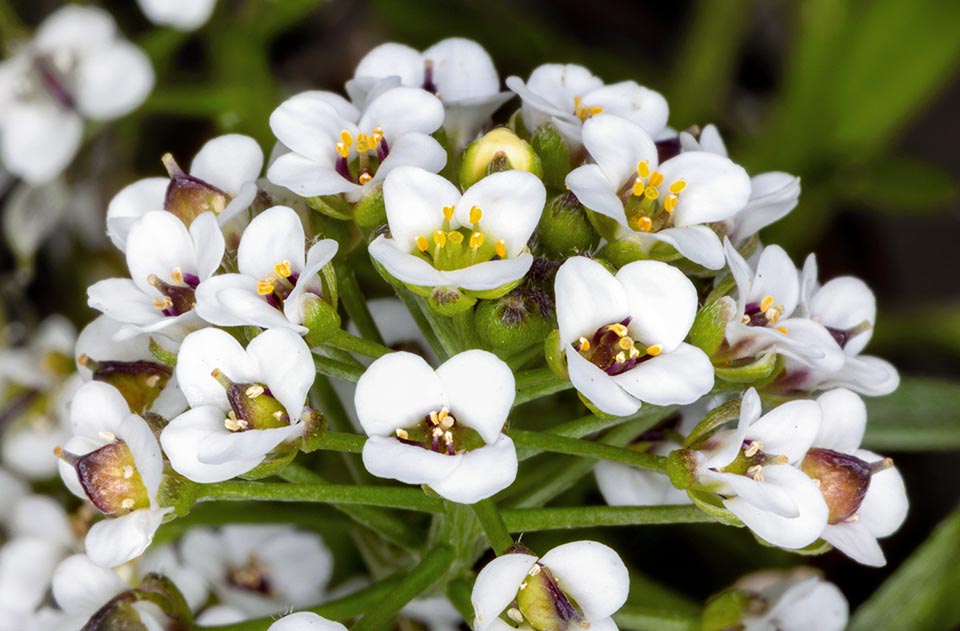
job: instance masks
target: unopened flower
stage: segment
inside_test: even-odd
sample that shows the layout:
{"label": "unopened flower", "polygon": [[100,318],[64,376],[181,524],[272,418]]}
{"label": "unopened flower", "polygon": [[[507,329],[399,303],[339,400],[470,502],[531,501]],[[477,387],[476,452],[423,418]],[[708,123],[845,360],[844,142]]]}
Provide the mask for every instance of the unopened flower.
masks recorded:
{"label": "unopened flower", "polygon": [[725,221],[743,209],[750,197],[751,185],[746,171],[725,157],[705,152],[687,152],[660,163],[656,146],[648,131],[618,116],[598,115],[583,123],[583,143],[594,163],[578,167],[567,176],[566,184],[586,208],[616,221],[617,228],[611,238],[627,240],[635,244],[648,256],[657,243],[666,243],[686,258],[709,269],[719,269],[724,265],[723,249],[717,233],[706,224]]}
{"label": "unopened flower", "polygon": [[522,113],[524,125],[531,133],[544,122],[552,122],[572,147],[578,147],[581,140],[581,128],[588,119],[603,113],[614,115],[637,125],[650,135],[656,137],[664,130],[668,117],[668,105],[663,96],[657,92],[630,81],[607,85],[587,69],[579,65],[545,64],[535,69],[526,83],[516,76],[508,77],[505,84],[522,98]]}
{"label": "unopened flower", "polygon": [[474,137],[488,118],[502,105],[513,96],[513,92],[501,92],[498,74],[491,58],[484,48],[474,41],[462,38],[447,38],[421,52],[399,43],[385,43],[369,51],[358,64],[353,79],[347,83],[346,89],[354,103],[363,103],[380,80],[393,77],[402,85],[421,88],[436,95],[444,105],[444,127],[454,147],[461,147]]}
{"label": "unopened flower", "polygon": [[414,167],[405,167],[392,172],[384,184],[384,199],[391,237],[380,236],[369,245],[369,252],[392,276],[405,283],[420,287],[450,287],[473,291],[484,291],[505,288],[525,275],[534,259],[527,249],[527,242],[537,225],[545,203],[545,188],[534,174],[520,171],[506,171],[487,176],[461,194],[454,185],[444,178]]}
{"label": "unopened flower", "polygon": [[181,31],[191,31],[201,27],[208,21],[216,5],[216,0],[137,0],[138,4],[143,12],[154,24],[171,27]]}
{"label": "unopened flower", "polygon": [[696,474],[700,488],[719,494],[723,499],[723,505],[757,535],[771,544],[790,549],[802,548],[814,542],[820,535],[827,521],[827,506],[816,484],[795,466],[802,461],[821,427],[822,417],[820,406],[815,401],[803,400],[787,402],[762,416],[760,397],[752,387],[743,396],[737,428],[715,433],[696,449],[698,464]]}
{"label": "unopened flower", "polygon": [[165,210],[180,218],[189,228],[195,218],[206,212],[212,212],[217,218],[217,222],[222,228],[251,205],[257,194],[257,181],[263,166],[263,153],[256,141],[245,135],[229,134],[214,138],[206,143],[195,156],[188,172],[183,171],[171,155],[167,154],[162,159],[170,177],[152,177],[139,180],[121,190],[110,202],[107,212],[107,234],[119,250],[126,251],[128,235],[134,222],[150,211]]}
{"label": "unopened flower", "polygon": [[500,631],[519,628],[540,630],[567,629],[590,629],[605,631],[617,628],[611,617],[626,602],[629,588],[629,578],[627,570],[617,553],[609,547],[595,541],[577,541],[555,547],[541,557],[522,552],[509,552],[498,557],[485,566],[478,574],[471,597],[475,614],[473,628],[478,631]]}
{"label": "unopened flower", "polygon": [[363,448],[363,462],[368,471],[379,477],[394,479],[410,484],[424,484],[451,501],[470,504],[486,498],[510,485],[515,478],[518,464],[514,442],[501,431],[514,401],[515,387],[513,373],[506,364],[488,351],[470,350],[454,356],[434,371],[420,356],[405,352],[390,353],[375,361],[359,379],[355,396],[355,404],[360,424],[369,437]]}
{"label": "unopened flower", "polygon": [[818,398],[823,414],[823,424],[801,465],[802,470],[817,482],[829,509],[828,521],[821,537],[858,562],[881,567],[886,561],[876,539],[892,535],[905,520],[908,508],[904,481],[890,459],[860,448],[867,420],[865,404],[857,395],[847,389],[836,389],[825,393]]}
{"label": "unopened flower", "polygon": [[640,261],[628,264],[614,275],[599,263],[584,257],[574,257],[567,260],[557,273],[555,285],[560,341],[565,352],[570,379],[579,392],[604,413],[620,416],[634,414],[644,401],[656,405],[688,404],[697,400],[713,387],[714,369],[702,350],[684,342],[695,317],[698,299],[694,286],[678,269],[658,261]]}
{"label": "unopened flower", "polygon": [[285,101],[271,114],[270,125],[278,140],[291,151],[277,158],[269,168],[268,179],[304,197],[343,194],[352,201],[358,200],[369,190],[380,183],[392,169],[402,165],[414,165],[436,173],[446,164],[446,153],[438,142],[429,135],[441,126],[444,117],[443,106],[437,97],[422,89],[402,86],[386,90],[372,98],[361,110],[336,94],[317,91],[304,92]]}
{"label": "unopened flower", "polygon": [[69,5],[50,15],[38,28],[32,40],[0,66],[0,148],[5,168],[31,182],[38,183],[52,179],[70,163],[81,144],[85,119],[102,120],[115,119],[133,110],[146,98],[153,86],[154,74],[148,58],[139,48],[118,36],[114,19],[103,9]]}
{"label": "unopened flower", "polygon": [[127,237],[126,259],[131,278],[118,278],[102,280],[88,288],[88,304],[112,319],[129,325],[118,334],[129,336],[142,332],[164,332],[175,337],[202,325],[194,310],[197,286],[219,268],[224,251],[224,239],[213,213],[203,213],[188,228],[173,214],[159,210],[149,212],[135,222]]}
{"label": "unopened flower", "polygon": [[346,631],[346,627],[342,624],[322,617],[317,614],[310,612],[295,612],[282,617],[268,627],[267,631]]}
{"label": "unopened flower", "polygon": [[257,215],[246,228],[240,241],[237,259],[238,273],[221,274],[202,281],[197,290],[197,312],[205,321],[222,326],[254,325],[264,328],[276,327],[290,329],[301,334],[306,333],[304,306],[308,300],[321,298],[325,295],[319,273],[336,255],[338,244],[334,239],[322,239],[308,247],[301,218],[293,209],[283,206],[274,206]]}
{"label": "unopened flower", "polygon": [[[742,210],[726,221],[728,234],[734,245],[738,245],[767,226],[781,219],[796,207],[800,193],[800,178],[784,172],[767,172],[751,177],[751,192],[749,200]],[[728,157],[727,149],[715,125],[706,125],[696,140],[690,133],[681,132],[678,139],[684,151],[703,151]]]}
{"label": "unopened flower", "polygon": [[141,555],[150,543],[165,514],[172,509],[159,507],[157,496],[162,476],[163,462],[160,447],[150,428],[142,418],[130,412],[127,402],[117,390],[106,384],[94,381],[83,385],[73,398],[70,414],[74,435],[57,454],[61,459],[60,473],[67,487],[78,497],[89,500],[108,517],[91,526],[86,538],[86,553],[94,563],[103,567],[115,567]]}
{"label": "unopened flower", "polygon": [[333,570],[333,556],[319,535],[284,525],[230,525],[216,531],[200,528],[189,530],[180,543],[180,552],[186,565],[200,573],[221,601],[251,616],[261,616],[278,613],[293,607],[305,607],[322,601]]}
{"label": "unopened flower", "polygon": [[176,375],[183,393],[192,408],[171,421],[161,433],[161,443],[173,469],[193,481],[207,483],[226,480],[249,471],[261,463],[267,454],[283,443],[299,437],[304,429],[300,421],[308,391],[316,376],[309,348],[297,334],[288,329],[271,329],[260,334],[245,349],[225,331],[210,328],[192,333],[185,338],[178,356]]}

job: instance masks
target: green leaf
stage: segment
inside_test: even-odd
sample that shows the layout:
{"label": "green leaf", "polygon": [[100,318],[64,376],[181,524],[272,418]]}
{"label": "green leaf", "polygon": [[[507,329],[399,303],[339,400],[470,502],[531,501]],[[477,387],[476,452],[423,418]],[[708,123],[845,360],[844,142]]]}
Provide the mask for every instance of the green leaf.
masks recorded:
{"label": "green leaf", "polygon": [[882,451],[899,451],[916,450],[920,451],[960,449],[960,384],[952,382],[916,378],[903,380],[897,391],[887,397],[867,399],[868,421],[864,443],[865,447]]}
{"label": "green leaf", "polygon": [[960,508],[953,512],[913,554],[856,612],[847,631],[872,631],[879,629],[953,629],[960,623],[960,570]]}
{"label": "green leaf", "polygon": [[[885,211],[921,212],[942,210],[957,195],[957,184],[951,176],[938,167],[919,160],[888,156],[883,157],[852,171],[838,173],[834,184],[839,199],[859,205]],[[909,186],[892,185],[895,182],[910,182]]]}

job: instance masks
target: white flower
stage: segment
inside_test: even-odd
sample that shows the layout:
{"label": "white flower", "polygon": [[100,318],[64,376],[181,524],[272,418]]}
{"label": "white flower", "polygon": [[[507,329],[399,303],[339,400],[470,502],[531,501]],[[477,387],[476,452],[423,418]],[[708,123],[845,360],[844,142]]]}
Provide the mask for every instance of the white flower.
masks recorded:
{"label": "white flower", "polygon": [[507,86],[522,98],[522,114],[524,124],[531,134],[543,122],[552,122],[564,137],[571,149],[579,147],[583,122],[601,113],[611,114],[635,124],[652,136],[657,136],[665,128],[668,117],[668,105],[663,96],[630,80],[608,85],[584,67],[577,65],[546,64],[536,68],[525,83],[518,77],[512,76],[506,79]]}
{"label": "white flower", "polygon": [[756,390],[752,388],[743,395],[738,425],[735,430],[723,430],[710,437],[705,446],[698,449],[699,466],[696,474],[701,486],[722,496],[724,505],[758,536],[774,545],[790,549],[802,548],[814,542],[820,535],[826,523],[828,508],[816,484],[794,465],[801,462],[821,427],[822,417],[820,406],[815,401],[801,400],[788,402],[761,416],[761,402]]}
{"label": "white flower", "polygon": [[161,433],[161,443],[173,469],[195,482],[208,483],[226,480],[249,471],[259,465],[266,455],[282,443],[298,438],[304,429],[300,420],[308,391],[316,376],[309,349],[300,337],[288,329],[271,329],[260,334],[244,349],[230,334],[218,329],[205,329],[186,336],[179,353],[175,372],[181,388],[192,409],[172,420]]}
{"label": "white flower", "polygon": [[118,37],[114,20],[106,11],[93,7],[67,6],[52,14],[40,25],[31,41],[12,57],[0,64],[0,150],[6,168],[34,184],[52,179],[70,163],[81,143],[85,119],[104,120],[118,118],[133,110],[146,98],[153,86],[154,74],[148,58],[138,47]]}
{"label": "white flower", "polygon": [[204,578],[221,601],[251,616],[261,616],[278,613],[293,607],[305,607],[323,601],[333,568],[333,556],[318,534],[298,530],[288,525],[230,525],[217,531],[201,528],[190,529],[180,542],[180,552],[185,565],[196,571]]}
{"label": "white flower", "polygon": [[851,276],[837,277],[820,286],[815,256],[811,254],[805,262],[801,276],[799,314],[821,324],[833,339],[825,341],[824,346],[843,358],[841,367],[810,365],[806,362],[788,360],[781,383],[784,388],[798,391],[844,387],[869,396],[878,396],[892,393],[899,386],[899,374],[890,363],[877,357],[860,355],[872,336],[876,315],[876,302],[874,294],[864,282]]}
{"label": "white flower", "polygon": [[182,221],[169,212],[158,210],[149,212],[135,222],[127,237],[126,259],[131,278],[116,278],[99,281],[88,288],[88,304],[112,319],[127,324],[117,335],[132,336],[140,332],[168,334],[172,337],[182,336],[184,330],[199,328],[202,324],[194,311],[196,300],[195,291],[200,282],[209,277],[219,268],[224,251],[224,239],[213,213],[203,213],[187,228]]}
{"label": "white flower", "polygon": [[825,370],[836,370],[842,366],[844,359],[827,329],[819,323],[796,313],[800,297],[799,273],[786,252],[777,245],[765,246],[757,258],[755,271],[726,237],[724,243],[728,264],[737,286],[737,309],[734,317],[726,326],[725,333],[731,359],[756,356],[767,349]]}
{"label": "white flower", "polygon": [[804,471],[819,482],[819,487],[830,510],[828,521],[821,537],[858,562],[881,567],[886,561],[876,539],[892,535],[906,519],[908,504],[903,478],[890,460],[859,447],[867,422],[866,408],[861,398],[847,389],[836,389],[823,394],[817,400],[823,410],[823,423],[802,465]]}
{"label": "white flower", "polygon": [[754,597],[758,610],[752,611],[741,620],[743,631],[842,631],[846,628],[849,612],[848,603],[840,590],[833,584],[824,580],[813,569],[801,567],[791,571],[774,571],[760,572],[745,576],[736,583],[735,588]]}
{"label": "white flower", "polygon": [[577,541],[557,546],[541,557],[523,553],[510,553],[499,556],[484,567],[477,576],[471,597],[475,613],[473,628],[477,631],[508,631],[515,628],[551,628],[564,629],[576,625],[596,631],[614,631],[618,628],[611,618],[626,601],[629,588],[629,578],[627,570],[617,553],[609,547],[595,541]]}
{"label": "white flower", "polygon": [[86,537],[86,553],[94,563],[103,567],[115,567],[141,555],[150,543],[165,514],[171,509],[158,506],[157,495],[162,477],[163,463],[160,447],[150,428],[142,418],[130,412],[127,402],[117,390],[105,384],[94,381],[83,385],[73,398],[70,414],[74,435],[59,452],[61,476],[69,489],[78,497],[89,500],[108,517],[92,526]]}
{"label": "white flower", "polygon": [[68,319],[61,315],[51,315],[44,320],[30,338],[27,346],[0,349],[0,381],[7,382],[35,390],[45,391],[59,384],[69,372],[69,365],[77,335],[75,327]]}
{"label": "white flower", "polygon": [[191,31],[201,27],[208,21],[215,7],[216,0],[137,0],[138,4],[145,15],[155,24],[163,26],[169,26],[182,31]]}
{"label": "white flower", "polygon": [[660,164],[656,144],[644,129],[618,116],[597,115],[583,124],[583,143],[594,163],[578,167],[566,176],[566,184],[584,206],[617,222],[614,238],[632,241],[648,254],[659,241],[671,246],[684,257],[709,269],[720,269],[724,265],[723,249],[717,233],[706,224],[725,221],[744,208],[750,196],[751,186],[746,171],[725,157],[705,152],[685,152]]}
{"label": "white flower", "polygon": [[512,372],[506,364],[488,351],[470,350],[454,356],[434,371],[420,356],[405,352],[390,353],[375,361],[360,378],[356,388],[355,404],[360,423],[369,437],[362,451],[364,466],[374,475],[411,484],[424,484],[451,501],[470,504],[486,498],[509,486],[515,480],[518,463],[513,441],[501,431],[514,401],[515,384]]}
{"label": "white flower", "polygon": [[520,280],[530,268],[534,258],[527,250],[527,242],[538,223],[545,203],[546,193],[542,182],[532,173],[512,170],[488,175],[461,194],[455,186],[444,178],[418,168],[406,167],[394,170],[384,184],[384,200],[391,237],[380,236],[369,245],[369,253],[395,278],[410,285],[424,287],[451,287],[474,291],[494,290]]}
{"label": "white flower", "polygon": [[560,342],[566,355],[570,380],[580,393],[606,414],[624,416],[636,413],[643,401],[656,405],[690,404],[713,388],[714,371],[707,356],[698,348],[683,342],[695,318],[698,298],[693,284],[676,268],[658,261],[639,261],[625,265],[615,276],[598,262],[582,257],[574,257],[567,260],[558,271],[555,284]]}
{"label": "white flower", "polygon": [[445,596],[430,596],[432,597],[419,598],[410,602],[402,608],[401,613],[404,617],[423,624],[428,631],[457,631],[464,619]]}
{"label": "white flower", "polygon": [[[726,222],[731,241],[738,245],[767,226],[781,219],[796,207],[800,193],[800,178],[784,172],[765,172],[752,177],[750,199],[744,208]],[[681,132],[678,139],[684,151],[704,151],[728,158],[727,149],[716,127],[712,124],[705,126],[697,140],[688,132]]]}
{"label": "white flower", "polygon": [[163,575],[175,584],[191,611],[196,612],[207,602],[210,594],[209,586],[206,580],[197,570],[182,559],[175,543],[169,543],[158,546],[152,546],[136,561],[135,574],[142,580],[148,573],[155,573]]}
{"label": "white flower", "polygon": [[297,612],[282,617],[268,627],[267,631],[346,631],[346,627],[340,623],[331,621],[311,612]]}
{"label": "white flower", "polygon": [[230,134],[210,139],[198,152],[192,162],[188,173],[184,173],[168,153],[163,160],[169,171],[169,177],[152,177],[139,180],[129,185],[116,194],[107,208],[107,234],[119,250],[126,251],[128,235],[133,224],[146,213],[164,209],[176,215],[189,227],[198,216],[209,211],[216,215],[218,224],[223,227],[251,205],[257,194],[257,181],[263,166],[263,153],[256,141],[246,135]]}
{"label": "white flower", "polygon": [[[599,461],[594,468],[598,488],[606,503],[611,506],[650,506],[690,504],[691,501],[687,493],[675,487],[666,476],[661,473],[645,470],[627,465],[608,461]],[[666,439],[647,452],[656,455],[666,456],[674,450],[683,447],[678,443]]]}
{"label": "white flower", "polygon": [[513,93],[500,91],[499,76],[491,58],[484,48],[474,41],[462,38],[447,38],[421,52],[399,43],[385,43],[371,50],[358,64],[353,79],[347,82],[346,89],[354,103],[364,103],[372,89],[379,88],[378,81],[392,76],[405,86],[421,88],[436,95],[445,106],[444,127],[454,147],[461,147],[474,137],[488,118],[508,100],[513,97]]}
{"label": "white flower", "polygon": [[308,331],[304,324],[304,305],[308,299],[322,297],[324,293],[319,271],[335,257],[338,245],[334,239],[323,239],[306,248],[306,237],[301,219],[293,209],[283,206],[273,206],[255,217],[245,229],[238,248],[237,265],[240,272],[213,276],[199,284],[196,294],[198,315],[208,322],[222,326],[254,325],[264,328],[287,328],[302,334]]}
{"label": "white flower", "polygon": [[299,94],[282,103],[270,116],[270,125],[275,135],[291,152],[277,158],[268,171],[269,180],[305,197],[343,193],[354,202],[382,181],[391,170],[402,165],[414,165],[437,173],[446,164],[446,153],[438,142],[428,135],[440,128],[444,118],[443,105],[435,96],[421,89],[401,86],[387,90],[372,98],[362,111],[338,95],[328,92],[312,91]]}
{"label": "white flower", "polygon": [[42,538],[21,536],[8,540],[0,549],[0,631],[22,631],[28,619],[43,602],[49,589],[55,568],[65,553],[62,547]]}

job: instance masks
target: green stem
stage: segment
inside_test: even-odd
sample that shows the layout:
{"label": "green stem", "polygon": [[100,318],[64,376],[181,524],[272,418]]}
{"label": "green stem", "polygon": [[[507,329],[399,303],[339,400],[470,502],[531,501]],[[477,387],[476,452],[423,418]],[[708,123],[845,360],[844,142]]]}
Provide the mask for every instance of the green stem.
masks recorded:
{"label": "green stem", "polygon": [[516,384],[517,392],[514,405],[519,405],[546,396],[569,389],[573,387],[569,381],[558,378],[552,371],[546,368],[540,368],[521,372],[516,375]]}
{"label": "green stem", "polygon": [[[365,298],[360,288],[353,269],[345,265],[335,264],[339,297],[352,321],[365,339],[379,346],[383,347],[384,341],[370,312]],[[373,357],[377,357],[380,355],[367,355]],[[363,354],[363,351],[354,351]],[[349,348],[345,350],[355,350]]]}
{"label": "green stem", "polygon": [[535,359],[542,358],[544,354],[543,345],[538,343],[520,351],[506,358],[506,362],[512,370],[517,371]]}
{"label": "green stem", "polygon": [[701,620],[698,614],[679,611],[671,611],[627,605],[614,615],[614,620],[622,631],[698,631],[701,627]]}
{"label": "green stem", "polygon": [[324,375],[337,378],[354,383],[358,382],[364,370],[343,362],[314,354],[314,361],[317,372]]}
{"label": "green stem", "polygon": [[510,532],[523,532],[609,526],[655,525],[685,523],[711,523],[716,521],[712,516],[693,505],[680,505],[676,506],[590,506],[508,509],[501,512],[505,524]]}
{"label": "green stem", "polygon": [[326,432],[314,440],[319,449],[349,453],[362,453],[363,447],[366,441],[366,437],[360,435],[340,432]]}
{"label": "green stem", "polygon": [[378,631],[390,629],[395,614],[406,604],[431,587],[440,577],[444,575],[455,559],[454,551],[448,546],[442,545],[432,549],[423,558],[419,565],[393,590],[378,602],[374,604],[360,620],[351,627],[351,631]]}
{"label": "green stem", "polygon": [[442,361],[446,361],[452,355],[448,354],[443,344],[432,327],[431,322],[424,313],[425,309],[422,306],[422,301],[415,294],[404,288],[397,288],[396,292],[398,296],[404,304],[414,319],[419,329],[438,358]]}
{"label": "green stem", "polygon": [[[348,620],[369,610],[391,593],[404,581],[404,576],[392,576],[373,585],[364,588],[342,598],[305,610],[310,611],[331,620],[340,621]],[[264,617],[226,625],[197,627],[198,631],[263,631],[276,621],[277,615]]]}
{"label": "green stem", "polygon": [[393,352],[393,350],[379,343],[352,335],[346,331],[340,330],[331,339],[327,341],[327,344],[339,349],[372,358],[378,358],[389,353]]}
{"label": "green stem", "polygon": [[473,509],[482,526],[487,537],[495,552],[499,555],[503,554],[514,542],[495,504],[489,498],[473,504]]}
{"label": "green stem", "polygon": [[549,452],[580,456],[617,462],[665,473],[667,461],[666,457],[604,444],[586,440],[523,430],[511,429],[508,434],[518,446],[537,448]]}
{"label": "green stem", "polygon": [[471,626],[474,616],[474,611],[471,600],[472,590],[471,586],[465,579],[455,579],[447,585],[446,593],[450,602],[467,623]]}
{"label": "green stem", "polygon": [[249,500],[368,505],[433,513],[443,511],[443,502],[439,499],[428,497],[421,490],[411,488],[376,486],[330,485],[275,483],[236,481],[229,481],[204,485],[199,490],[198,501],[222,501]]}

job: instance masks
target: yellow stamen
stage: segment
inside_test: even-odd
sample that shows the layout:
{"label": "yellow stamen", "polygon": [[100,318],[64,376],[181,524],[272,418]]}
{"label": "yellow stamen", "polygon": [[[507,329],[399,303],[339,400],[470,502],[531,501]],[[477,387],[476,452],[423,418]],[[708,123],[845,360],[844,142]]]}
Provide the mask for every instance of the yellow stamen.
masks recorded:
{"label": "yellow stamen", "polygon": [[447,233],[448,240],[457,245],[463,242],[465,236],[461,232],[457,231],[451,231]]}
{"label": "yellow stamen", "polygon": [[340,136],[341,142],[344,146],[349,148],[353,143],[353,138],[348,130],[344,129],[341,132]]}
{"label": "yellow stamen", "polygon": [[495,247],[495,252],[501,259],[506,258],[507,254],[504,240],[501,239],[496,242]]}
{"label": "yellow stamen", "polygon": [[670,194],[664,201],[664,210],[668,213],[672,213],[675,209],[677,205],[678,201],[678,196],[675,194]]}
{"label": "yellow stamen", "polygon": [[653,223],[650,217],[645,216],[641,216],[636,219],[636,225],[635,230],[642,232],[650,232],[652,229]]}
{"label": "yellow stamen", "polygon": [[625,337],[628,333],[628,328],[624,325],[620,323],[614,323],[607,326],[606,329],[614,332],[620,337]]}
{"label": "yellow stamen", "polygon": [[591,346],[590,341],[584,337],[580,337],[578,341],[579,345],[579,351],[586,352],[590,350]]}
{"label": "yellow stamen", "polygon": [[397,437],[403,440],[409,439],[409,435],[407,431],[401,428],[397,428],[395,432]]}
{"label": "yellow stamen", "polygon": [[274,284],[276,279],[271,276],[257,282],[257,291],[258,295],[265,296],[269,295],[274,293],[275,289],[275,285]]}
{"label": "yellow stamen", "polygon": [[469,212],[469,220],[471,224],[475,224],[479,223],[482,217],[482,210],[476,206],[472,206]]}
{"label": "yellow stamen", "polygon": [[274,266],[274,271],[277,277],[284,279],[289,277],[292,275],[292,271],[291,264],[289,260],[285,260]]}
{"label": "yellow stamen", "polygon": [[645,179],[650,176],[650,170],[649,166],[648,161],[644,160],[639,162],[637,166],[637,173],[639,177]]}
{"label": "yellow stamen", "polygon": [[171,280],[175,284],[181,285],[184,284],[184,278],[182,270],[180,267],[176,267],[171,270],[170,276]]}
{"label": "yellow stamen", "polygon": [[765,316],[770,324],[776,324],[780,318],[782,313],[780,309],[775,308],[771,308],[765,312]]}
{"label": "yellow stamen", "polygon": [[384,137],[384,133],[381,127],[377,126],[373,131],[371,135],[372,145],[374,147],[378,146]]}
{"label": "yellow stamen", "polygon": [[651,186],[660,186],[664,181],[664,177],[661,172],[655,171],[651,173],[648,183]]}
{"label": "yellow stamen", "polygon": [[634,340],[626,335],[625,337],[621,337],[618,341],[618,347],[624,350],[628,351],[634,348]]}
{"label": "yellow stamen", "polygon": [[441,230],[437,230],[434,234],[433,239],[435,244],[440,247],[445,247],[446,243],[446,233]]}
{"label": "yellow stamen", "polygon": [[788,329],[786,327],[780,326],[781,327],[776,327],[776,330],[780,332],[785,335],[789,334],[788,333]]}
{"label": "yellow stamen", "polygon": [[669,188],[669,191],[674,194],[678,194],[683,191],[686,187],[686,183],[682,178],[672,183]]}
{"label": "yellow stamen", "polygon": [[773,296],[769,295],[763,297],[760,304],[760,311],[764,312],[768,311],[774,304],[775,300]]}
{"label": "yellow stamen", "polygon": [[632,194],[635,196],[639,196],[643,194],[646,186],[644,182],[640,179],[637,179],[633,185]]}
{"label": "yellow stamen", "polygon": [[350,150],[348,146],[343,143],[336,143],[336,150],[339,155],[343,158],[348,158]]}
{"label": "yellow stamen", "polygon": [[363,185],[369,182],[373,179],[371,173],[363,172],[358,178],[358,184]]}
{"label": "yellow stamen", "polygon": [[660,355],[664,347],[660,344],[649,345],[645,350],[647,355],[654,356],[654,357]]}
{"label": "yellow stamen", "polygon": [[153,301],[153,306],[158,309],[162,310],[167,309],[173,306],[173,300],[168,296],[162,296],[164,297],[155,298]]}
{"label": "yellow stamen", "polygon": [[659,191],[652,183],[648,186],[647,186],[644,192],[644,196],[649,199],[654,200],[659,197]]}
{"label": "yellow stamen", "polygon": [[621,351],[615,356],[615,361],[618,363],[623,363],[627,360],[627,356],[625,352]]}
{"label": "yellow stamen", "polygon": [[429,244],[427,240],[424,236],[418,236],[416,239],[417,248],[422,252],[426,252],[429,248]]}
{"label": "yellow stamen", "polygon": [[455,205],[443,206],[443,212],[444,218],[448,221],[452,220],[455,210]]}
{"label": "yellow stamen", "polygon": [[121,502],[121,507],[125,510],[130,510],[134,508],[135,503],[133,499],[129,498],[124,498]]}
{"label": "yellow stamen", "polygon": [[368,139],[367,134],[359,133],[356,138],[358,152],[364,152],[368,151]]}
{"label": "yellow stamen", "polygon": [[482,232],[473,232],[470,237],[469,246],[475,250],[482,246],[484,242],[485,238]]}
{"label": "yellow stamen", "polygon": [[264,394],[265,388],[259,384],[255,384],[248,387],[245,391],[246,396],[251,399],[255,399]]}

